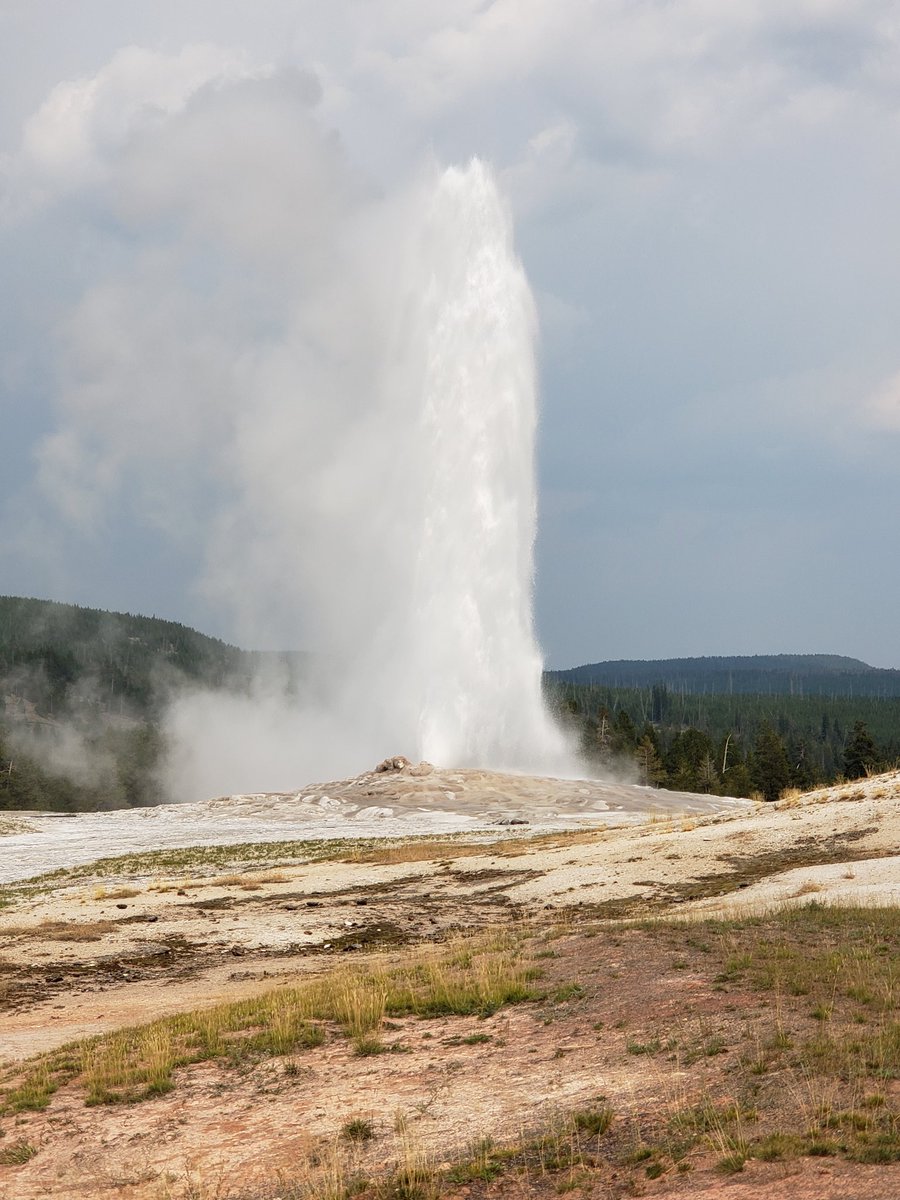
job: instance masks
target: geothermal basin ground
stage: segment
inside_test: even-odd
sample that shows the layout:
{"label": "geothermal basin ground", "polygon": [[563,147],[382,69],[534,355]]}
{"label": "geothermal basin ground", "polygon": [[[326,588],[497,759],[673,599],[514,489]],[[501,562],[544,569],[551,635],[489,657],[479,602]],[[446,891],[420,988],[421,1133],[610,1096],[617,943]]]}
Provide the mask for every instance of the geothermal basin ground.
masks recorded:
{"label": "geothermal basin ground", "polygon": [[349,838],[404,838],[427,835],[478,834],[496,838],[504,827],[526,826],[535,831],[559,830],[577,825],[616,825],[644,821],[648,815],[697,814],[747,810],[749,801],[672,792],[595,780],[562,780],[475,770],[439,770],[425,764],[363,774],[353,779],[313,785],[295,792],[229,796],[207,801],[107,813],[68,815],[33,813],[18,817],[0,848],[0,884],[107,856],[156,848]]}
{"label": "geothermal basin ground", "polygon": [[374,773],[285,795],[236,797],[139,813],[9,819],[0,847],[7,882],[0,892],[0,1196],[152,1200],[399,1199],[640,1195],[813,1200],[886,1200],[900,1195],[900,855],[900,774],[762,804],[583,781],[557,781],[422,767]]}

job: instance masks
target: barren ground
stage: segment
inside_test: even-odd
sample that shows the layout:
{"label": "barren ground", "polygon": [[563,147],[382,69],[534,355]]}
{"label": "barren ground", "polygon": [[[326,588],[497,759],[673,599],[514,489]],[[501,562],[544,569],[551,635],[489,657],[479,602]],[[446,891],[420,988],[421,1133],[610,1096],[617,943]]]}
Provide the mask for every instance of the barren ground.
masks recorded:
{"label": "barren ground", "polygon": [[[474,930],[513,930],[522,960],[537,973],[533,998],[486,1016],[395,1017],[382,1030],[387,1053],[362,1055],[334,1028],[320,1047],[226,1064],[216,1059],[177,1069],[173,1090],[138,1103],[87,1105],[77,1079],[60,1087],[43,1110],[6,1111],[0,1141],[0,1195],[16,1200],[71,1197],[163,1200],[339,1196],[329,1155],[375,1179],[412,1156],[428,1160],[427,1178],[382,1196],[670,1196],[813,1200],[900,1197],[900,1168],[890,1148],[897,1133],[900,1028],[894,991],[864,1002],[862,985],[840,990],[838,967],[796,994],[757,965],[778,945],[778,967],[850,946],[861,971],[867,945],[900,972],[896,908],[900,901],[900,775],[884,776],[768,806],[730,803],[711,813],[707,798],[653,794],[642,815],[634,790],[606,827],[536,834],[532,830],[574,813],[573,783],[560,799],[543,780],[538,801],[523,782],[480,774],[466,832],[437,842],[272,844],[223,850],[165,851],[70,869],[42,882],[7,885],[0,915],[0,1073],[12,1087],[28,1058],[79,1038],[293,986],[332,971],[392,966]],[[460,809],[466,781],[451,788],[431,777],[385,776],[363,790],[394,797],[391,816],[422,810],[425,786]],[[871,1076],[803,1049],[878,1024],[880,1056]],[[825,1120],[819,1139],[772,1156],[766,1139],[783,1132],[806,1137]],[[609,1108],[613,1122],[603,1134],[571,1126],[572,1115]],[[849,909],[848,924],[833,925],[819,903],[877,908]],[[347,1142],[346,1127],[354,1118],[371,1126],[366,1142]],[[732,1175],[721,1167],[737,1142],[750,1149]],[[510,1153],[502,1162],[472,1145],[487,1137]],[[512,816],[533,824],[484,832],[488,822]],[[34,836],[20,829],[0,841],[0,854]],[[791,925],[783,911],[815,901]],[[266,798],[242,798],[231,807],[264,806]],[[328,785],[328,794],[341,805],[340,785]]]}

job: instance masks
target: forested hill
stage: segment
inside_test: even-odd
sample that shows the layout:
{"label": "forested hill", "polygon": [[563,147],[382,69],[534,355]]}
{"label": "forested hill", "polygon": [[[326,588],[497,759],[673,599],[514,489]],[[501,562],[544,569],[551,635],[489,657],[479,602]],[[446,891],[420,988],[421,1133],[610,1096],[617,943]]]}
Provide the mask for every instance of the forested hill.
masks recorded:
{"label": "forested hill", "polygon": [[56,716],[83,705],[113,712],[126,710],[137,715],[149,714],[161,683],[167,676],[218,687],[249,673],[249,657],[241,650],[175,622],[36,599],[0,596],[0,678],[5,692],[26,700],[45,716]]}
{"label": "forested hill", "polygon": [[159,721],[166,703],[182,688],[196,686],[240,692],[247,690],[260,671],[276,675],[280,686],[300,689],[310,670],[311,655],[247,652],[175,622],[34,599],[0,596],[0,809],[98,809],[158,803],[163,797],[157,777],[164,748]]}
{"label": "forested hill", "polygon": [[859,660],[843,656],[810,654],[806,655],[720,656],[674,659],[605,661],[547,673],[549,679],[563,684],[594,685],[625,688],[645,688],[659,685],[679,694],[733,694],[847,697],[900,697],[900,670],[874,668]]}

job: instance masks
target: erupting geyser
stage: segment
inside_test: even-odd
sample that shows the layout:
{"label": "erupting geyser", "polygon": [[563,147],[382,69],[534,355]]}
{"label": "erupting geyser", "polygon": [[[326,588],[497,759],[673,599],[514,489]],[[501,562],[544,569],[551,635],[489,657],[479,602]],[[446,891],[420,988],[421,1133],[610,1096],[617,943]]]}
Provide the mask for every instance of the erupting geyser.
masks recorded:
{"label": "erupting geyser", "polygon": [[547,716],[541,696],[541,657],[535,641],[532,614],[533,554],[536,514],[534,443],[537,415],[534,351],[537,318],[526,276],[513,248],[511,219],[489,169],[477,160],[464,169],[448,169],[438,178],[411,246],[409,292],[414,301],[407,337],[399,353],[398,374],[419,406],[415,451],[421,466],[410,554],[414,567],[408,605],[397,633],[404,664],[397,686],[414,703],[415,729],[400,729],[400,746],[410,737],[418,755],[436,763],[552,771],[563,767],[565,749],[560,733]]}
{"label": "erupting geyser", "polygon": [[[262,353],[245,379],[247,402],[229,457],[235,498],[212,559],[229,592],[258,619],[257,629],[317,650],[327,666],[312,695],[287,705],[269,685],[250,703],[200,696],[176,703],[169,726],[181,748],[172,773],[187,794],[284,788],[314,779],[347,777],[396,752],[444,766],[472,766],[550,774],[577,773],[574,756],[542,703],[541,664],[532,618],[533,554],[536,516],[534,442],[536,426],[535,307],[524,271],[513,249],[511,218],[489,168],[477,161],[444,171],[404,196],[355,214],[339,241],[334,274],[312,303],[296,306],[280,345]],[[334,326],[322,320],[320,307],[341,317]]]}
{"label": "erupting geyser", "polygon": [[536,424],[535,305],[513,242],[511,217],[490,169],[480,161],[442,171],[433,166],[382,197],[363,184],[336,135],[323,129],[315,109],[322,89],[301,70],[237,72],[153,55],[145,82],[172,77],[173,85],[139,103],[137,91],[108,131],[102,92],[77,86],[77,111],[97,120],[99,167],[87,172],[99,271],[60,326],[59,426],[41,447],[42,480],[60,507],[86,527],[116,533],[115,506],[143,514],[159,539],[150,562],[197,563],[196,589],[220,615],[229,639],[250,648],[312,651],[314,666],[298,690],[269,659],[247,695],[176,690],[166,715],[169,791],[181,800],[242,791],[290,790],[309,781],[358,775],[391,754],[439,764],[577,775],[564,738],[544,709],[531,605],[535,524],[534,440]]}

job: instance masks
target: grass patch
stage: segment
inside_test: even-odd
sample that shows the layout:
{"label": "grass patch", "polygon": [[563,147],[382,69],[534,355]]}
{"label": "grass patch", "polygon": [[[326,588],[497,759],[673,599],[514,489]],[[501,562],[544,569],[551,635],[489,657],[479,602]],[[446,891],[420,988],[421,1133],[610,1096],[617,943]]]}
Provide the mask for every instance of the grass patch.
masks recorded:
{"label": "grass patch", "polygon": [[718,1170],[722,1173],[727,1174],[734,1174],[743,1171],[745,1165],[747,1160],[747,1155],[744,1149],[739,1148],[737,1149],[729,1150],[723,1157],[719,1159],[716,1165]]}
{"label": "grass patch", "polygon": [[448,1163],[438,1166],[415,1136],[404,1114],[398,1113],[394,1128],[395,1141],[392,1150],[374,1174],[360,1173],[359,1147],[377,1136],[372,1122],[358,1116],[345,1122],[336,1138],[310,1149],[291,1177],[283,1183],[278,1192],[295,1200],[349,1200],[356,1195],[369,1200],[432,1200],[451,1195],[487,1195],[493,1182],[510,1177],[517,1192],[529,1178],[541,1179],[546,1184],[552,1175],[551,1187],[560,1195],[590,1186],[598,1147],[597,1139],[606,1133],[613,1113],[603,1105],[570,1114],[557,1114],[545,1126],[500,1145],[491,1136],[478,1137]]}
{"label": "grass patch", "polygon": [[345,862],[375,865],[385,865],[458,859],[492,854],[493,846],[484,844],[461,844],[448,838],[439,840],[433,839],[388,844],[372,847],[355,849],[343,857]]}
{"label": "grass patch", "polygon": [[774,1039],[769,1045],[770,1056],[781,1050],[793,1069],[816,1075],[833,1075],[847,1080],[900,1078],[900,922],[896,908],[839,908],[814,902],[802,907],[784,910],[775,917],[717,923],[719,936],[729,948],[726,964],[728,979],[752,991],[772,994],[777,1004],[803,996],[805,1010],[818,1027],[804,1037]]}
{"label": "grass patch", "polygon": [[[851,1161],[874,1164],[900,1162],[900,1118],[894,1081],[900,1076],[900,915],[896,907],[836,907],[815,902],[765,915],[699,922],[687,937],[678,922],[632,922],[626,927],[648,936],[645,959],[666,953],[674,937],[707,957],[691,964],[705,975],[711,994],[724,982],[756,1000],[754,1005],[722,1003],[718,1017],[702,1017],[699,1030],[680,1038],[679,1062],[682,1067],[727,1053],[732,1044],[739,1054],[721,1069],[709,1096],[674,1108],[664,1129],[649,1113],[637,1118],[642,1146],[651,1146],[655,1162],[676,1161],[698,1145],[714,1150],[720,1172],[736,1173],[750,1156],[769,1161],[805,1156],[840,1156]],[[626,1051],[645,1054],[654,1042],[627,1041]],[[730,1013],[747,1012],[739,1027]]]}
{"label": "grass patch", "polygon": [[444,1039],[442,1044],[446,1046],[470,1046],[486,1044],[494,1041],[493,1035],[482,1032],[475,1032],[466,1036],[456,1036]]}
{"label": "grass patch", "polygon": [[24,1140],[20,1140],[0,1150],[0,1165],[21,1165],[28,1161],[38,1153],[37,1148]]}
{"label": "grass patch", "polygon": [[661,1040],[655,1037],[645,1042],[641,1042],[636,1040],[629,1040],[626,1044],[626,1049],[628,1053],[635,1056],[648,1055],[653,1055],[659,1052],[661,1048]]}
{"label": "grass patch", "polygon": [[486,1137],[477,1140],[470,1145],[467,1155],[458,1163],[451,1167],[446,1177],[449,1183],[462,1184],[479,1181],[490,1182],[504,1172],[510,1153],[499,1150],[493,1138]]}
{"label": "grass patch", "polygon": [[576,1110],[572,1115],[572,1120],[576,1130],[592,1136],[598,1136],[606,1133],[612,1123],[614,1114],[611,1106],[605,1104],[599,1107]]}
{"label": "grass patch", "polygon": [[117,922],[105,920],[80,922],[74,921],[46,920],[32,926],[7,926],[0,931],[0,937],[3,941],[14,940],[43,940],[63,942],[95,942],[100,940],[108,933],[115,929]]}
{"label": "grass patch", "polygon": [[363,1118],[353,1118],[344,1123],[341,1130],[341,1137],[346,1141],[358,1143],[363,1143],[374,1139],[375,1135],[374,1125],[371,1121]]}
{"label": "grass patch", "polygon": [[557,987],[552,994],[551,998],[554,1003],[562,1003],[583,997],[585,993],[585,989],[579,984],[575,982],[570,982]]}
{"label": "grass patch", "polygon": [[246,1000],[164,1018],[150,1024],[70,1044],[9,1071],[0,1097],[3,1111],[13,1113],[46,1107],[57,1088],[73,1080],[83,1089],[87,1105],[142,1101],[170,1091],[178,1068],[212,1059],[231,1066],[269,1056],[283,1056],[320,1045],[333,1029],[352,1039],[356,1054],[373,1054],[387,1048],[379,1037],[386,1016],[489,1016],[502,1006],[535,998],[533,970],[521,961],[519,940],[511,934],[460,941],[437,952],[425,948],[401,966],[381,969],[342,969],[292,988],[280,989]]}
{"label": "grass patch", "polygon": [[379,1055],[387,1052],[389,1048],[378,1036],[369,1034],[358,1037],[354,1039],[353,1048],[354,1054],[361,1057],[369,1057]]}

